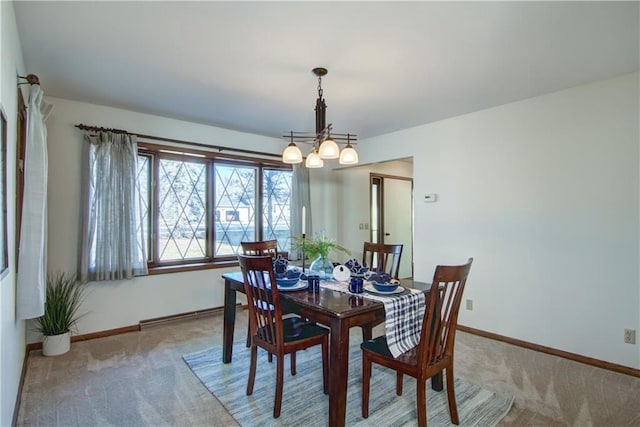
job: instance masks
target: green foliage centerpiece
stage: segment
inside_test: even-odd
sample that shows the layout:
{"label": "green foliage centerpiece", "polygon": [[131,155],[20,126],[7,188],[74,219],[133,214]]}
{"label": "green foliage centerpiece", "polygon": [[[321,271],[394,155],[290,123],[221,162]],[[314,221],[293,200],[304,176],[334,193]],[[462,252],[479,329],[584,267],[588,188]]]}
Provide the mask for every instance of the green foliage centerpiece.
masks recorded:
{"label": "green foliage centerpiece", "polygon": [[310,259],[314,260],[308,270],[317,272],[322,277],[331,276],[333,269],[333,265],[328,258],[329,254],[332,250],[350,254],[349,250],[338,244],[332,239],[328,238],[322,233],[316,233],[313,237],[308,238],[304,235],[300,237],[294,237],[294,242],[296,246],[304,255]]}

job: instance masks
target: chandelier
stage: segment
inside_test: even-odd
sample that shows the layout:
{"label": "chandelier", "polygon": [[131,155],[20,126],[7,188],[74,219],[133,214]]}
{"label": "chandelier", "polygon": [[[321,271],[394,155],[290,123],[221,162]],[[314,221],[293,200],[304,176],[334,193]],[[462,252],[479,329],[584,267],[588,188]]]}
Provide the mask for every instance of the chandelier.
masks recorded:
{"label": "chandelier", "polygon": [[[306,168],[323,168],[325,159],[339,159],[340,165],[358,164],[358,155],[351,143],[357,141],[357,135],[348,133],[344,134],[332,133],[332,123],[326,124],[326,106],[321,85],[321,80],[329,71],[325,68],[318,67],[311,70],[318,78],[318,96],[315,109],[316,125],[315,133],[309,132],[299,132],[291,131],[282,137],[289,142],[282,155],[282,162],[290,164],[302,163],[303,159],[301,150],[297,147],[296,142],[312,145],[311,151],[306,158],[305,164]],[[341,151],[338,144],[346,145]]]}

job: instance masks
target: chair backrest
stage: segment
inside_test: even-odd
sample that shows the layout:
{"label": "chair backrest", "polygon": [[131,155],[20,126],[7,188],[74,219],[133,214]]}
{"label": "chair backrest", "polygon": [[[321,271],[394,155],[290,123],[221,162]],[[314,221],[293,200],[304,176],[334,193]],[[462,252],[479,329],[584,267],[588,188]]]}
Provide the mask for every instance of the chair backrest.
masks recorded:
{"label": "chair backrest", "polygon": [[276,283],[272,259],[269,255],[260,256],[246,255],[237,255],[244,279],[244,286],[249,308],[250,321],[253,331],[264,341],[277,347],[284,346],[282,314],[277,286],[270,286]]}
{"label": "chair backrest", "polygon": [[374,269],[379,273],[387,273],[393,278],[398,279],[400,262],[403,246],[402,244],[387,244],[364,242],[362,262],[364,266],[368,267],[370,269]]}
{"label": "chair backrest", "polygon": [[277,240],[269,240],[265,241],[241,242],[241,246],[244,254],[247,255],[261,256],[268,255],[273,258],[277,258],[278,254],[278,249]]}
{"label": "chair backrest", "polygon": [[461,303],[462,296],[473,259],[469,258],[466,264],[455,266],[447,266],[437,265],[428,298],[423,320],[419,350],[419,362],[424,369],[437,363],[447,357],[452,357],[454,348],[458,314]]}

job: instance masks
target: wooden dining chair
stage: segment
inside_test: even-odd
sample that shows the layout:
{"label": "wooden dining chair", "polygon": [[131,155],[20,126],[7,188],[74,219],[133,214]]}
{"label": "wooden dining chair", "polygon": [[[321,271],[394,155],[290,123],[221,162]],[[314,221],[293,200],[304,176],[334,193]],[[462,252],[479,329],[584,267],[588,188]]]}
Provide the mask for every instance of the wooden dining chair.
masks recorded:
{"label": "wooden dining chair", "polygon": [[251,329],[253,333],[251,340],[251,360],[246,395],[252,395],[256,375],[257,349],[259,347],[276,356],[276,387],[273,417],[278,418],[281,412],[284,374],[284,354],[290,354],[317,345],[322,345],[322,363],[323,385],[326,394],[328,390],[328,329],[314,324],[309,324],[296,317],[288,318],[283,318],[277,286],[269,285],[276,283],[271,256],[254,256],[238,255],[240,265],[244,280],[244,286],[249,305]]}
{"label": "wooden dining chair", "polygon": [[[244,255],[263,256],[269,256],[274,259],[283,254],[279,254],[278,249],[278,244],[277,240],[268,240],[264,241],[242,241],[241,245]],[[247,333],[246,347],[250,347],[251,331],[251,327],[249,326]],[[292,365],[292,371],[295,375],[295,355],[292,355],[291,363]],[[272,363],[272,356],[269,352],[268,361]]]}
{"label": "wooden dining chair", "polygon": [[362,259],[363,265],[379,273],[386,273],[395,279],[399,279],[400,260],[401,258],[403,246],[402,244],[388,244],[364,242]]}
{"label": "wooden dining chair", "polygon": [[277,240],[267,240],[265,241],[249,241],[241,242],[241,246],[243,251],[243,254],[248,255],[269,255],[273,258],[277,258],[278,256],[282,256],[284,258],[288,258],[288,251],[280,251],[278,248],[278,244]]}
{"label": "wooden dining chair", "polygon": [[428,296],[427,305],[423,319],[419,345],[395,358],[390,354],[385,335],[362,343],[362,416],[367,419],[369,411],[369,393],[372,362],[397,371],[396,394],[401,396],[403,385],[403,373],[416,378],[417,384],[417,404],[418,426],[423,427],[427,426],[426,385],[427,379],[446,369],[446,385],[451,421],[455,424],[459,424],[454,388],[454,348],[458,314],[464,289],[473,259],[471,257],[466,264],[457,266],[437,266]]}
{"label": "wooden dining chair", "polygon": [[244,254],[247,255],[257,255],[261,256],[268,255],[273,258],[277,258],[278,254],[278,249],[277,240],[268,240],[264,241],[245,241],[241,242],[241,246]]}
{"label": "wooden dining chair", "polygon": [[[387,273],[393,279],[399,279],[400,261],[402,253],[403,244],[384,244],[380,243],[364,242],[363,247],[362,265],[367,267],[371,270],[374,270],[379,273]],[[376,323],[366,324],[361,326],[362,331],[363,341],[371,340],[372,336],[372,330]]]}

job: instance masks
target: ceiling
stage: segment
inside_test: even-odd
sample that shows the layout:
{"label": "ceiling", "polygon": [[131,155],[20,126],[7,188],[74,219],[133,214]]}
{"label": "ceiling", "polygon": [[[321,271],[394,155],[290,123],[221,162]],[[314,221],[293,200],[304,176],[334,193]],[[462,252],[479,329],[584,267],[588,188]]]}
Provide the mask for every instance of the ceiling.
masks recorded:
{"label": "ceiling", "polygon": [[[636,71],[639,67],[639,2],[158,2],[94,2],[19,1],[14,4],[26,71],[38,75],[46,95],[126,109],[276,137],[287,131],[314,131],[314,110],[318,82],[311,69],[321,65],[330,71],[321,81],[327,105],[327,119],[337,133],[356,133],[362,139]],[[95,125],[112,126],[107,117]]]}

